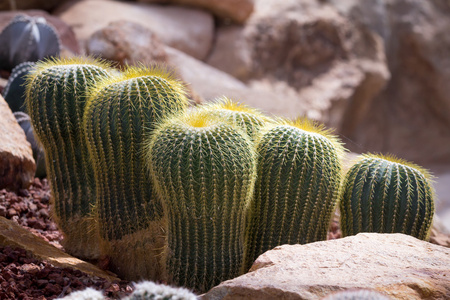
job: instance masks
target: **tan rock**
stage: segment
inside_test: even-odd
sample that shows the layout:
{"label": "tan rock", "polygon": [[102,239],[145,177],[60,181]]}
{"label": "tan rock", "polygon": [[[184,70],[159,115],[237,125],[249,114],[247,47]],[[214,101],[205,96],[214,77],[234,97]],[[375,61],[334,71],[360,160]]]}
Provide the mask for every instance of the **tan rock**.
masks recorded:
{"label": "tan rock", "polygon": [[54,265],[62,268],[67,267],[73,269],[79,270],[88,274],[104,278],[110,281],[115,281],[119,279],[91,264],[71,256],[40,238],[36,236],[13,221],[0,216],[0,246],[6,246],[19,247],[31,252],[34,257],[41,260],[44,260]]}
{"label": "tan rock", "polygon": [[158,37],[149,29],[137,23],[126,21],[116,21],[95,32],[88,40],[86,46],[87,54],[117,62],[122,65],[128,64],[133,65],[140,63],[147,65],[157,63],[167,63],[167,55],[165,51],[164,46]]}
{"label": "tan rock", "polygon": [[253,0],[139,0],[139,2],[152,3],[170,3],[183,5],[195,7],[207,10],[221,18],[230,20],[237,23],[244,23],[249,17],[253,10]]}
{"label": "tan rock", "polygon": [[249,273],[223,283],[211,290],[201,298],[205,300],[228,299],[256,299],[260,300],[271,299],[320,299],[330,293],[341,290],[350,289],[368,289],[380,292],[394,299],[447,299],[450,295],[450,249],[419,240],[407,235],[393,234],[362,233],[357,235],[341,239],[319,242],[303,245],[285,245],[277,247],[261,255],[254,263]]}
{"label": "tan rock", "polygon": [[83,45],[90,36],[95,32],[105,27],[111,22],[123,20],[138,23],[154,31],[164,43],[201,60],[203,60],[209,52],[212,44],[214,29],[214,21],[212,15],[203,11],[183,7],[152,5],[140,3],[133,3],[104,0],[91,1],[87,0],[83,0],[60,7],[55,13],[59,17],[74,28],[75,34]]}
{"label": "tan rock", "polygon": [[4,188],[8,188],[13,190],[27,188],[31,183],[34,177],[36,166],[34,161],[30,144],[28,143],[24,132],[17,122],[10,108],[2,96],[0,96],[0,135],[1,139],[0,144],[0,189]]}

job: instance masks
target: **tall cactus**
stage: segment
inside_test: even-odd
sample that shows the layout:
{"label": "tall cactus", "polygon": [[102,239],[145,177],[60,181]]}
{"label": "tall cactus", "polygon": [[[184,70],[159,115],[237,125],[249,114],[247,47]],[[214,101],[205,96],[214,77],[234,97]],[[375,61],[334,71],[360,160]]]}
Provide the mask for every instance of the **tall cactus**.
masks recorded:
{"label": "tall cactus", "polygon": [[433,190],[430,184],[431,175],[421,167],[392,156],[387,156],[368,154],[361,157],[360,161],[353,165],[346,174],[340,198],[341,224],[341,229],[344,236],[352,235],[362,232],[397,233],[407,234],[423,240],[428,238],[434,212]]}
{"label": "tall cactus", "polygon": [[163,229],[165,225],[161,204],[157,198],[144,165],[142,142],[160,120],[171,114],[184,110],[188,104],[183,85],[161,69],[141,67],[129,67],[122,74],[109,78],[98,84],[91,90],[90,99],[85,111],[84,126],[97,185],[98,213],[101,235],[104,241],[106,254],[110,256],[113,270],[122,277],[130,280],[147,279],[158,280],[162,272],[159,260],[164,242]]}
{"label": "tall cactus", "polygon": [[256,258],[264,252],[276,246],[284,244],[303,244],[326,239],[327,232],[333,211],[336,205],[341,173],[340,157],[343,151],[341,144],[338,139],[322,126],[306,119],[300,119],[294,122],[284,121],[267,126],[257,142],[258,163],[254,197],[248,215],[245,267],[248,269]]}
{"label": "tall cactus", "polygon": [[225,96],[212,103],[203,106],[207,114],[220,117],[221,118],[237,127],[242,128],[249,136],[253,141],[259,132],[260,128],[264,126],[268,122],[270,122],[270,118],[264,115],[257,110],[242,104],[235,102]]}
{"label": "tall cactus", "polygon": [[61,45],[59,37],[54,28],[46,22],[45,18],[41,17],[32,17],[24,15],[18,15],[6,26],[0,34],[0,69],[10,70],[21,63],[28,61],[36,62],[40,60],[54,56],[59,56]]}
{"label": "tall cactus", "polygon": [[90,59],[74,58],[65,60],[56,59],[38,63],[28,77],[26,92],[26,105],[37,138],[45,149],[47,173],[51,188],[54,217],[64,234],[64,246],[69,253],[84,258],[94,258],[99,255],[97,227],[93,218],[93,209],[96,199],[94,178],[85,141],[82,120],[86,102],[86,92],[89,86],[100,79],[108,76],[107,65]]}
{"label": "tall cactus", "polygon": [[24,62],[14,67],[3,92],[3,96],[6,101],[13,112],[25,111],[25,85],[26,79],[28,75],[35,66],[35,62]]}
{"label": "tall cactus", "polygon": [[200,292],[204,292],[220,282],[234,277],[240,274],[243,258],[244,219],[252,194],[255,177],[255,153],[249,137],[242,131],[202,112],[196,112],[169,120],[158,127],[148,145],[147,156],[153,180],[163,201],[164,210],[168,220],[167,280],[177,285],[193,288]]}

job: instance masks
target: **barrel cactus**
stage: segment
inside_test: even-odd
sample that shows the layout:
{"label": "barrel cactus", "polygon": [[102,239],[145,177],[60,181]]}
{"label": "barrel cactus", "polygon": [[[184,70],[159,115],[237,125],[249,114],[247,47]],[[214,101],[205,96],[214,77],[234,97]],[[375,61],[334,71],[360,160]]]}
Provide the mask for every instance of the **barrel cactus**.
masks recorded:
{"label": "barrel cactus", "polygon": [[59,56],[61,45],[59,37],[52,25],[48,24],[44,17],[32,17],[24,15],[17,15],[3,30],[0,34],[0,69],[10,70],[21,63],[29,61],[34,62],[53,56]]}
{"label": "barrel cactus", "polygon": [[184,90],[184,86],[162,69],[155,67],[128,67],[124,72],[100,82],[91,91],[84,118],[84,126],[97,187],[98,217],[104,252],[111,258],[112,269],[120,276],[129,280],[147,279],[158,280],[162,272],[159,258],[164,244],[164,228],[165,224],[161,204],[153,190],[148,173],[145,169],[142,146],[144,139],[164,117],[185,110],[188,103]]}
{"label": "barrel cactus", "polygon": [[245,265],[247,269],[260,254],[276,246],[284,244],[302,244],[322,240],[326,240],[327,232],[333,212],[336,206],[341,174],[340,158],[343,152],[343,148],[339,140],[321,125],[304,118],[293,122],[287,121],[280,121],[276,124],[270,124],[265,128],[256,144],[258,156],[257,179],[255,186],[254,198],[250,207],[248,217],[246,244]]}
{"label": "barrel cactus", "polygon": [[196,300],[197,298],[193,293],[188,290],[184,288],[177,288],[161,284],[157,284],[153,282],[149,281],[144,281],[134,285],[134,291],[130,296],[125,298],[124,300]]}
{"label": "barrel cactus", "polygon": [[82,120],[86,101],[86,92],[89,86],[100,79],[108,76],[107,65],[90,59],[73,58],[64,60],[58,59],[39,62],[28,77],[26,91],[26,106],[37,138],[45,150],[47,174],[51,189],[53,209],[53,216],[64,234],[63,244],[67,251],[73,255],[85,258],[96,258],[99,254],[97,225],[93,219],[93,209],[96,200],[94,176],[85,140]]}
{"label": "barrel cactus", "polygon": [[163,202],[164,209],[168,222],[168,247],[165,254],[167,261],[167,279],[170,283],[195,289],[199,292],[203,292],[225,280],[232,278],[240,274],[243,260],[243,246],[245,216],[252,194],[256,174],[255,169],[256,163],[254,149],[248,135],[229,124],[221,121],[219,117],[213,117],[201,111],[195,111],[190,114],[172,118],[158,126],[148,144],[146,153],[153,180]]}
{"label": "barrel cactus", "polygon": [[238,127],[243,129],[249,136],[253,141],[259,132],[260,128],[268,122],[270,122],[270,118],[264,115],[256,109],[252,108],[234,101],[226,97],[223,97],[210,104],[204,105],[203,108],[208,115],[217,116],[230,123]]}
{"label": "barrel cactus", "polygon": [[14,67],[3,92],[3,96],[10,108],[14,112],[25,111],[25,84],[26,78],[32,69],[36,64],[33,62],[24,62]]}
{"label": "barrel cactus", "polygon": [[340,198],[341,228],[343,236],[354,235],[360,232],[396,233],[408,234],[423,240],[428,238],[434,212],[434,196],[430,181],[431,175],[421,167],[391,156],[368,154],[361,157],[359,161],[350,168],[345,177]]}

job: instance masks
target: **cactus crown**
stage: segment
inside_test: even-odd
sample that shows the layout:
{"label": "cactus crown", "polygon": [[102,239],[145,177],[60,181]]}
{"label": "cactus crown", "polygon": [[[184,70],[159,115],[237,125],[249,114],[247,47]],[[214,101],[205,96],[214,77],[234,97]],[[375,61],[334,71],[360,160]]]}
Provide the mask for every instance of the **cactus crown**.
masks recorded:
{"label": "cactus crown", "polygon": [[42,17],[31,17],[24,15],[17,15],[4,29],[0,35],[0,68],[6,69],[10,69],[19,64],[26,61],[38,61],[45,58],[59,55],[61,44],[55,29]]}

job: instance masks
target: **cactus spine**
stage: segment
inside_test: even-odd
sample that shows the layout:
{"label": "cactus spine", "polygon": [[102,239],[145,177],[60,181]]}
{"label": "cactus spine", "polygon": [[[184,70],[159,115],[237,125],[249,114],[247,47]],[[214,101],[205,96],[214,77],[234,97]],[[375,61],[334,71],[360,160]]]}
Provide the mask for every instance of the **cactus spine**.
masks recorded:
{"label": "cactus spine", "polygon": [[206,113],[213,116],[217,116],[223,119],[231,124],[240,128],[244,130],[249,136],[253,140],[255,139],[261,127],[271,120],[266,116],[265,116],[257,110],[249,107],[245,105],[235,102],[230,99],[226,97],[222,97],[215,102],[211,104],[204,106]]}
{"label": "cactus spine", "polygon": [[243,253],[244,223],[245,216],[252,194],[255,177],[255,155],[252,143],[247,135],[239,129],[201,112],[197,111],[168,121],[158,127],[148,145],[147,157],[153,180],[162,199],[168,222],[167,274],[168,281],[178,285],[193,288],[197,291],[204,292],[222,281],[238,276],[242,267]]}
{"label": "cactus spine", "polygon": [[145,281],[135,284],[133,293],[128,297],[125,298],[125,300],[195,300],[198,298],[188,290],[184,288],[177,288],[161,284],[157,284],[153,282],[149,281]]}
{"label": "cactus spine", "polygon": [[340,198],[341,226],[343,236],[353,235],[362,232],[397,233],[407,234],[423,240],[428,238],[434,212],[433,190],[429,182],[431,175],[425,170],[418,166],[392,156],[386,156],[369,154],[361,157],[360,161],[353,165],[346,174]]}
{"label": "cactus spine", "polygon": [[245,267],[248,269],[256,258],[264,252],[276,246],[284,244],[303,244],[326,239],[327,230],[336,204],[341,175],[340,157],[343,151],[341,144],[329,131],[313,122],[306,119],[300,119],[294,122],[282,121],[266,127],[257,143],[258,163],[254,197],[248,215]]}
{"label": "cactus spine", "polygon": [[148,279],[157,280],[162,272],[159,260],[164,241],[163,230],[165,224],[161,204],[154,193],[148,174],[145,169],[141,146],[144,139],[161,119],[173,113],[183,111],[189,102],[185,96],[183,85],[161,69],[140,67],[129,67],[122,74],[106,79],[95,86],[91,91],[90,98],[85,112],[84,125],[90,154],[95,172],[95,180],[97,184],[98,214],[101,235],[104,241],[104,250],[111,258],[113,270],[120,276],[129,280]]}
{"label": "cactus spine", "polygon": [[82,121],[86,99],[87,86],[103,77],[107,76],[106,65],[87,59],[75,58],[66,60],[53,60],[37,64],[28,78],[26,92],[26,104],[36,136],[45,149],[47,173],[51,187],[54,215],[59,226],[64,234],[64,246],[68,252],[76,256],[88,258],[94,258],[99,254],[97,232],[95,223],[92,219],[92,210],[96,199],[93,175],[82,128]]}
{"label": "cactus spine", "polygon": [[24,105],[25,101],[25,85],[26,78],[32,69],[36,64],[33,62],[25,62],[18,65],[13,69],[3,92],[3,96],[6,101],[13,112],[22,111],[22,113],[25,109]]}
{"label": "cactus spine", "polygon": [[59,56],[60,52],[60,40],[54,28],[46,22],[45,18],[41,17],[31,17],[24,15],[18,15],[6,26],[0,34],[0,69],[10,70],[21,63],[28,61],[36,62],[40,60],[54,56]]}

